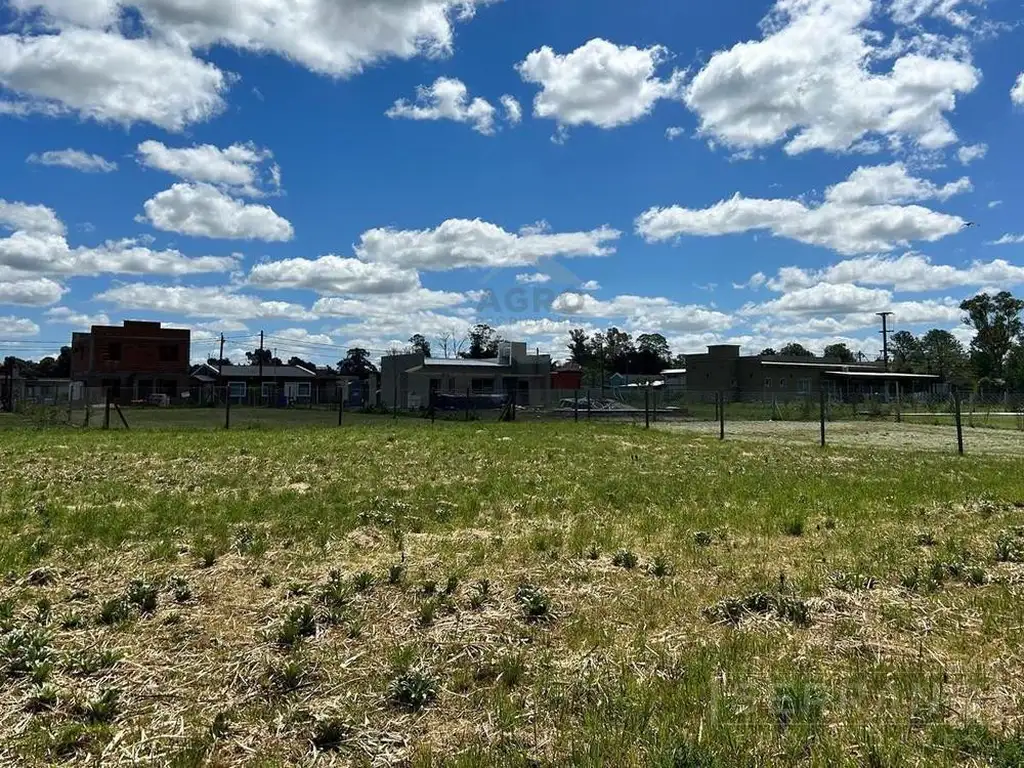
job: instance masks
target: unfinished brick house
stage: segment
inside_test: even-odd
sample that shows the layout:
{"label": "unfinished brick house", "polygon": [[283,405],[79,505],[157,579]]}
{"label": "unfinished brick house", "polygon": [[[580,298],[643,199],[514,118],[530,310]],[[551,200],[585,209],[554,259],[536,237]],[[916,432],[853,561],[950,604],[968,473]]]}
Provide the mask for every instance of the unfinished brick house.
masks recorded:
{"label": "unfinished brick house", "polygon": [[125,320],[122,326],[92,326],[90,333],[76,333],[72,334],[71,379],[91,389],[110,389],[113,399],[122,403],[146,400],[151,394],[164,394],[174,400],[189,388],[190,360],[190,330],[163,328],[159,322]]}

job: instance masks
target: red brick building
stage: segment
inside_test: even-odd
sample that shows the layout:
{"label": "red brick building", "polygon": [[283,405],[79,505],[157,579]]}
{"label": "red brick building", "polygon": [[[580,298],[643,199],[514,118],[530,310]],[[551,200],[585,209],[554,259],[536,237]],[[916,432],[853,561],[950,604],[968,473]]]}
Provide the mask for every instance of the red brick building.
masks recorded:
{"label": "red brick building", "polygon": [[92,326],[90,333],[76,333],[72,334],[71,378],[90,388],[109,388],[115,400],[126,403],[135,400],[143,400],[152,394],[165,394],[174,399],[189,387],[190,361],[190,330],[162,328],[159,322],[125,320],[122,326]]}

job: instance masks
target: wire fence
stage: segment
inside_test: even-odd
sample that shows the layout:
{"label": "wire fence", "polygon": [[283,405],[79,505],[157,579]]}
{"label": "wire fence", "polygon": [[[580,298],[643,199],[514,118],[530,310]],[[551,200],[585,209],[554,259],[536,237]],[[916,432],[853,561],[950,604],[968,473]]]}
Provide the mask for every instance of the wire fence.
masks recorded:
{"label": "wire fence", "polygon": [[[1018,441],[1024,450],[1024,395],[1009,393],[990,394],[943,392],[846,394],[834,390],[765,395],[647,386],[501,392],[469,388],[446,392],[432,391],[423,397],[387,398],[385,393],[355,381],[326,387],[277,385],[269,387],[207,386],[186,396],[152,390],[142,399],[123,398],[107,387],[73,387],[70,391],[20,400],[0,423],[38,428],[65,426],[87,429],[244,429],[248,428],[337,427],[349,424],[386,424],[399,420],[419,419],[435,424],[476,421],[532,422],[553,421],[626,423],[641,427],[689,428],[720,436],[795,439],[827,445],[836,432],[848,435],[853,426],[867,435],[874,428],[902,425],[909,433],[917,428],[948,437],[949,446],[964,452],[964,429],[999,429],[1000,439]],[[404,401],[416,407],[394,408],[393,401]]]}

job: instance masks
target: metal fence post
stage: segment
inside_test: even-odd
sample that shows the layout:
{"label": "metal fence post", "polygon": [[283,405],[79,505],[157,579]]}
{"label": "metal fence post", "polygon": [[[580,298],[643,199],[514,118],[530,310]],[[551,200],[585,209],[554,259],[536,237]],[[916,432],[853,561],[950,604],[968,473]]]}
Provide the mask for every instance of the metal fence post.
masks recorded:
{"label": "metal fence post", "polygon": [[110,387],[107,387],[105,395],[104,429],[109,431],[110,423],[111,394]]}
{"label": "metal fence post", "polygon": [[339,396],[338,419],[338,427],[342,426],[343,421],[344,401],[345,390],[344,385],[340,391]]}
{"label": "metal fence post", "polygon": [[227,388],[225,394],[225,429],[230,429],[230,420],[231,398],[230,388]]}
{"label": "metal fence post", "polygon": [[587,394],[587,418],[589,422],[592,416],[592,396],[591,391],[588,387]]}
{"label": "metal fence post", "polygon": [[718,399],[719,405],[718,409],[720,432],[720,440],[725,440],[725,405],[724,392],[718,392]]}
{"label": "metal fence post", "polygon": [[471,395],[471,388],[467,386],[466,391],[466,405],[465,420],[468,422],[470,419]]}
{"label": "metal fence post", "polygon": [[579,391],[578,389],[574,391],[574,422],[578,423],[579,419],[579,404],[578,400],[579,396]]}
{"label": "metal fence post", "polygon": [[958,448],[959,455],[964,455],[963,431],[962,427],[961,400],[959,389],[954,389],[954,393],[955,421],[956,425]]}
{"label": "metal fence post", "polygon": [[650,389],[648,385],[644,390],[645,394],[645,428],[649,429],[650,425],[650,405],[649,401],[650,397]]}
{"label": "metal fence post", "polygon": [[895,381],[896,415],[896,423],[901,423],[902,419],[901,408],[901,390],[899,381]]}
{"label": "metal fence post", "polygon": [[826,446],[826,394],[823,386],[820,390],[820,443],[823,448]]}

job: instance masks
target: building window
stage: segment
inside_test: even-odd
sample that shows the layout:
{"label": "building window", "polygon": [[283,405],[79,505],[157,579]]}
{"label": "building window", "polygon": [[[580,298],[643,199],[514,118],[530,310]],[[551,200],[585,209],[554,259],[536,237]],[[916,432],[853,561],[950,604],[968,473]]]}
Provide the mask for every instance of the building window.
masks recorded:
{"label": "building window", "polygon": [[784,391],[787,387],[787,381],[784,377],[780,377],[779,384],[779,389]]}
{"label": "building window", "polygon": [[472,379],[471,384],[471,389],[473,393],[493,393],[494,389],[494,379]]}
{"label": "building window", "polygon": [[798,391],[803,394],[808,394],[811,390],[811,380],[808,378],[802,378],[798,380]]}
{"label": "building window", "polygon": [[161,362],[177,362],[179,358],[178,353],[179,349],[177,345],[161,345],[159,348],[159,358]]}
{"label": "building window", "polygon": [[276,388],[276,384],[272,382],[268,383],[262,383],[262,399],[267,400],[274,398]]}
{"label": "building window", "polygon": [[122,346],[120,342],[112,342],[107,344],[107,357],[109,361],[119,362],[122,358]]}
{"label": "building window", "polygon": [[770,377],[766,377],[764,381],[764,388],[767,390],[772,388],[772,380]]}
{"label": "building window", "polygon": [[230,382],[228,385],[228,389],[229,397],[233,400],[244,400],[246,395],[246,382]]}

